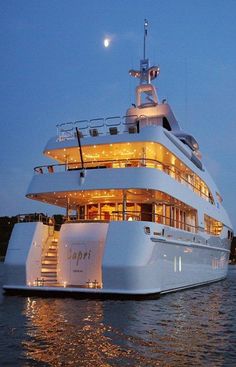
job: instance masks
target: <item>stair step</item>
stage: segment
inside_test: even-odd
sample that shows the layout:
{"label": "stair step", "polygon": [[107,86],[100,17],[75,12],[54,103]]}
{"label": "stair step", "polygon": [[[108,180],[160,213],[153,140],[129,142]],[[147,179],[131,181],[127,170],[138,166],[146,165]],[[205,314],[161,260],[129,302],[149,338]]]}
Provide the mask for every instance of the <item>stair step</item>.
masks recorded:
{"label": "stair step", "polygon": [[46,264],[42,263],[41,266],[42,270],[45,269],[57,269],[57,263],[50,264]]}
{"label": "stair step", "polygon": [[44,279],[42,282],[42,283],[44,286],[48,284],[57,284],[57,279]]}
{"label": "stair step", "polygon": [[57,273],[57,269],[52,269],[42,268],[41,273],[42,274],[49,275],[47,274],[52,274],[56,275]]}
{"label": "stair step", "polygon": [[49,245],[44,256],[42,257],[41,266],[41,281],[43,286],[58,286],[57,277],[58,255],[58,239],[53,236],[55,235],[51,235],[48,244]]}
{"label": "stair step", "polygon": [[46,259],[42,260],[41,264],[43,265],[52,264],[57,264],[58,263],[57,258],[52,258],[54,259],[48,258],[50,259]]}
{"label": "stair step", "polygon": [[43,285],[51,283],[55,284],[56,282],[57,284],[57,279],[56,278],[54,279],[43,279],[42,282]]}
{"label": "stair step", "polygon": [[48,276],[48,273],[50,277],[51,275],[49,274],[55,275],[53,276],[57,276],[57,269],[48,269],[46,270],[42,269],[41,274],[41,276]]}
{"label": "stair step", "polygon": [[44,256],[57,257],[57,252],[53,252],[53,253],[50,251]]}
{"label": "stair step", "polygon": [[57,264],[57,259],[43,259],[41,264],[44,265],[52,265]]}
{"label": "stair step", "polygon": [[47,273],[41,272],[41,277],[48,278],[52,279],[50,278],[56,278],[57,277],[57,273],[53,272],[55,273]]}
{"label": "stair step", "polygon": [[47,255],[49,254],[45,255],[44,259],[48,260],[53,259],[57,259],[57,255],[53,254],[54,255]]}

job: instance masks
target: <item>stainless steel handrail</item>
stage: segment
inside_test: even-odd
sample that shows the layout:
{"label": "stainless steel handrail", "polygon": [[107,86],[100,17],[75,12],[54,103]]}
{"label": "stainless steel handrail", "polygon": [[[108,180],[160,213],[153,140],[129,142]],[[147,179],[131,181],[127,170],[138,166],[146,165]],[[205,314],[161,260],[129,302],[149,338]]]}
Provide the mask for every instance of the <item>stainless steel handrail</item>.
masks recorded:
{"label": "stainless steel handrail", "polygon": [[18,214],[17,217],[17,221],[18,223],[27,222],[41,222],[48,225],[54,225],[54,219],[45,215],[41,213],[31,213],[27,214]]}
{"label": "stainless steel handrail", "polygon": [[[170,217],[150,212],[142,211],[114,211],[108,216],[104,213],[91,213],[87,215],[82,215],[84,216],[79,218],[76,216],[70,216],[64,219],[67,222],[98,222],[122,221],[145,221],[158,223],[189,232],[196,233],[198,228],[198,227],[179,220],[174,219]],[[145,217],[148,217],[152,220],[142,219]]]}
{"label": "stainless steel handrail", "polygon": [[[132,159],[112,160],[90,161],[84,162],[84,169],[97,169],[114,168],[118,168],[112,166],[115,164],[122,164],[126,167],[117,167],[120,168],[134,168],[145,167],[149,164],[153,164],[155,166],[149,168],[161,169],[157,166],[161,166],[163,171],[174,179],[179,182],[184,181],[185,185],[192,188],[192,191],[196,192],[198,195],[204,198],[209,202],[213,203],[212,198],[200,190],[202,189],[199,188],[184,177],[179,169],[172,165],[167,165],[157,160],[152,159],[140,158],[138,159],[134,158],[130,158]],[[74,163],[60,164],[50,165],[38,166],[34,168],[34,172],[39,174],[48,173],[54,173],[58,169],[62,168],[61,172],[66,170],[70,171],[83,169],[80,162],[72,162]]]}

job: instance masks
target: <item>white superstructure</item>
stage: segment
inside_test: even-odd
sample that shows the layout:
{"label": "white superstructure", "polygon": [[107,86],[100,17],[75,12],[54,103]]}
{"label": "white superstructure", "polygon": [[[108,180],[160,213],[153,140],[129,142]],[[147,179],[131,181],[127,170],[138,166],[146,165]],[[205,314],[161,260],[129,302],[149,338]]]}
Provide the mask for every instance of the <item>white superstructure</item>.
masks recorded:
{"label": "white superstructure", "polygon": [[230,244],[233,235],[230,220],[222,205],[222,199],[215,184],[205,168],[197,141],[181,129],[169,105],[164,101],[160,103],[152,80],[156,78],[160,71],[159,67],[150,66],[145,54],[147,25],[145,20],[144,29],[144,56],[140,63],[140,70],[130,70],[130,75],[139,78],[140,82],[136,89],[136,100],[123,117],[111,117],[57,124],[57,136],[50,139],[43,153],[54,161],[51,165],[36,167],[27,194],[28,198],[65,208],[66,212],[65,220],[60,229],[55,229],[53,221],[33,221],[25,215],[14,228],[10,241],[5,261],[8,279],[4,287],[6,291],[62,292],[102,294],[146,295],[173,291],[223,279],[227,274]]}

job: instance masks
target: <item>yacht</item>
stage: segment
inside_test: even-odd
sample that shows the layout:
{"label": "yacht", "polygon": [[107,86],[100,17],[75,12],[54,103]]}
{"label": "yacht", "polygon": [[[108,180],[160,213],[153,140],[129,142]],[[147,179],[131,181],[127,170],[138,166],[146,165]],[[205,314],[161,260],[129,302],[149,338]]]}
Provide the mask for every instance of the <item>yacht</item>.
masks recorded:
{"label": "yacht", "polygon": [[130,70],[128,74],[140,81],[135,91],[135,101],[123,115],[57,124],[57,134],[49,140],[43,152],[51,161],[51,165],[37,166],[27,192],[27,198],[65,209],[63,224],[58,228],[52,219],[37,215],[21,215],[12,232],[5,260],[6,280],[4,287],[5,292],[95,295],[146,296],[166,293],[222,280],[227,274],[230,244],[233,236],[232,225],[222,203],[222,197],[206,168],[196,139],[181,128],[166,100],[159,101],[153,81],[160,73],[160,66],[151,66],[146,55],[147,23],[145,19],[143,56],[138,70]]}

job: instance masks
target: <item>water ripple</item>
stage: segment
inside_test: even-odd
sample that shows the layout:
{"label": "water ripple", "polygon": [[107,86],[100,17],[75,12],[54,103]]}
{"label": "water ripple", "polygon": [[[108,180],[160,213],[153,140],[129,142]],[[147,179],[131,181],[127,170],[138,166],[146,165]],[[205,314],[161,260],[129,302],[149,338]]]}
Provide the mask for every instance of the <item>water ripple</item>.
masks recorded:
{"label": "water ripple", "polygon": [[0,300],[0,366],[8,366],[33,367],[35,366],[52,367],[69,366],[89,367],[132,366],[149,367],[196,366],[223,367],[236,365],[236,325],[235,321],[236,297],[236,268],[231,267],[228,279],[222,282],[209,286],[167,295],[156,300],[136,301],[107,301],[88,300],[11,297],[2,296]]}

